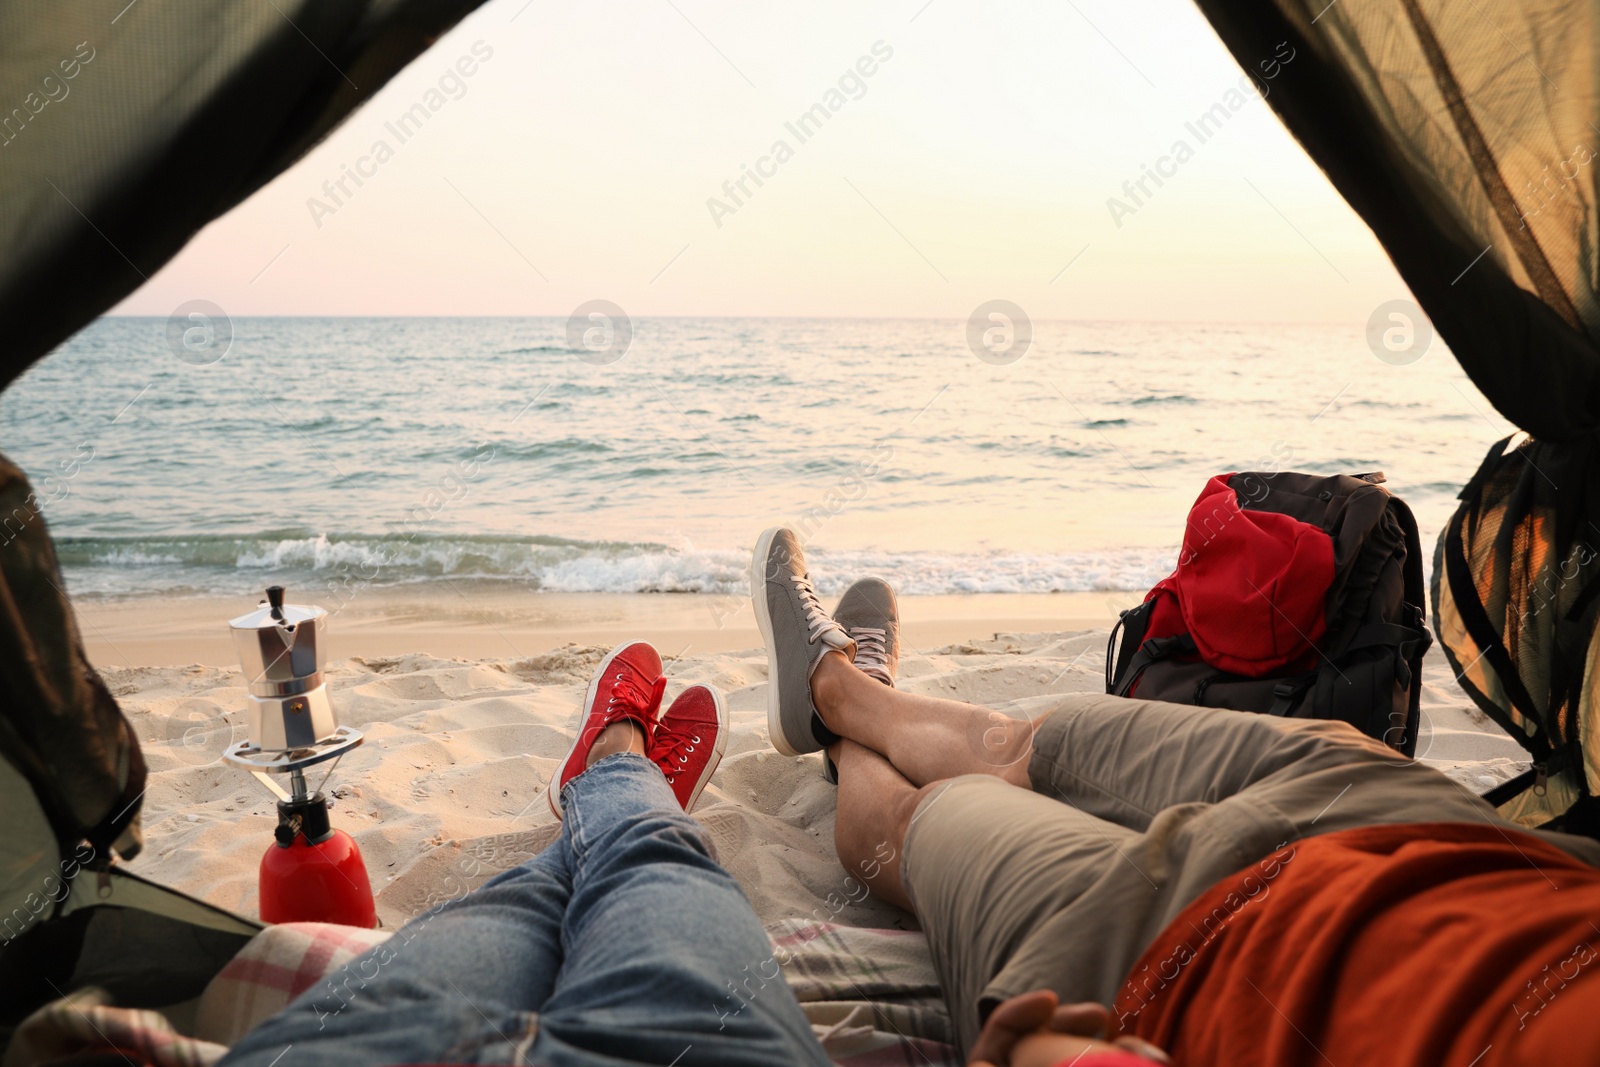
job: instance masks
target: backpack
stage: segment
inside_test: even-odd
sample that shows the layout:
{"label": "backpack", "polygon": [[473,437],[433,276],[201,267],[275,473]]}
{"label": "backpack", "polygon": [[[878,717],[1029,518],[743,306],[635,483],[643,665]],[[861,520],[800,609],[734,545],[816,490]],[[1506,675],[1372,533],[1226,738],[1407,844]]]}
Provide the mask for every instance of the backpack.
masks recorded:
{"label": "backpack", "polygon": [[1414,755],[1418,731],[1422,660],[1432,640],[1425,623],[1425,591],[1418,529],[1408,505],[1383,487],[1383,473],[1325,476],[1285,472],[1250,472],[1216,476],[1208,482],[1190,513],[1175,571],[1151,590],[1139,607],[1125,611],[1108,639],[1106,690],[1114,695],[1284,716],[1344,721],[1409,757]]}
{"label": "backpack", "polygon": [[1433,573],[1433,613],[1438,636],[1457,681],[1487,715],[1528,751],[1533,767],[1483,795],[1512,823],[1600,837],[1600,714],[1595,713],[1596,666],[1600,664],[1600,468],[1591,440],[1551,441],[1507,438],[1497,442],[1460,496],[1461,504],[1440,534]]}

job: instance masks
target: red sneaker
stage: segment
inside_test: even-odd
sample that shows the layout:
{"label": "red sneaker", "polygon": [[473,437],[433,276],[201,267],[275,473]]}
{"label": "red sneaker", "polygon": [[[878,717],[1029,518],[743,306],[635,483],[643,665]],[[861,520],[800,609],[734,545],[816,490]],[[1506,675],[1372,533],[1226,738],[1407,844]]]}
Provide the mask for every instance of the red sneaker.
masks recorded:
{"label": "red sneaker", "polygon": [[659,654],[647,642],[635,641],[618,646],[601,663],[589,686],[581,709],[574,745],[562,762],[547,791],[550,808],[559,819],[563,816],[560,794],[565,785],[586,769],[589,754],[600,733],[607,727],[623,720],[632,720],[642,727],[649,749],[666,683]]}
{"label": "red sneaker", "polygon": [[684,810],[690,812],[715,771],[726,749],[729,721],[721,696],[714,688],[704,685],[693,685],[679,695],[661,717],[649,750],[649,758],[660,767]]}

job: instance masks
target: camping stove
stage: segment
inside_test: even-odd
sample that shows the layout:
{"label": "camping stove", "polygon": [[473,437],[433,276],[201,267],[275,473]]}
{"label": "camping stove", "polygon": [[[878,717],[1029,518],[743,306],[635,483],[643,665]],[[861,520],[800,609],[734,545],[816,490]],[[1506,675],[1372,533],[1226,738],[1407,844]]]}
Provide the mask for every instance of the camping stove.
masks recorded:
{"label": "camping stove", "polygon": [[[279,819],[274,842],[263,855],[259,875],[260,915],[265,922],[319,921],[372,928],[378,925],[369,878],[357,844],[346,832],[331,828],[327,800],[321,789],[344,754],[362,742],[362,732],[337,723],[322,673],[322,656],[328,615],[321,608],[284,604],[282,586],[269,586],[257,610],[229,621],[232,635],[248,684],[248,738],[224,751],[225,760],[250,772],[276,796]],[[306,769],[332,760],[316,790],[307,789]],[[280,787],[274,775],[288,776],[289,790]]]}

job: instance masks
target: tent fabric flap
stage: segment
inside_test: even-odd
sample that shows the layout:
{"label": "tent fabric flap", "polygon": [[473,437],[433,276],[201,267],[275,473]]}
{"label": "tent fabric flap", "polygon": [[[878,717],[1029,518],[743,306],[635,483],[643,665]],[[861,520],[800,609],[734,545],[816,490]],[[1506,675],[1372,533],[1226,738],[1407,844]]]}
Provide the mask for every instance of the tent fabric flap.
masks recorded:
{"label": "tent fabric flap", "polygon": [[[1584,437],[1600,426],[1600,304],[1594,292],[1600,273],[1596,186],[1600,149],[1595,93],[1598,8],[1559,0],[1502,5],[1412,0],[1199,0],[1198,6],[1304,148],[1375,233],[1433,324],[1479,389],[1510,421],[1541,439]],[[1294,50],[1293,63],[1276,63],[1285,43]]]}
{"label": "tent fabric flap", "polygon": [[0,320],[7,322],[7,343],[0,355],[0,386],[140,286],[203,227],[280,173],[481,0],[77,0],[0,0]]}
{"label": "tent fabric flap", "polygon": [[0,528],[7,539],[0,547],[0,706],[0,755],[32,789],[55,839],[8,844],[6,852],[75,856],[82,842],[99,863],[109,862],[114,849],[126,859],[137,853],[141,842],[138,817],[145,786],[145,767],[136,736],[98,674],[88,663],[37,497],[20,470],[0,456]]}

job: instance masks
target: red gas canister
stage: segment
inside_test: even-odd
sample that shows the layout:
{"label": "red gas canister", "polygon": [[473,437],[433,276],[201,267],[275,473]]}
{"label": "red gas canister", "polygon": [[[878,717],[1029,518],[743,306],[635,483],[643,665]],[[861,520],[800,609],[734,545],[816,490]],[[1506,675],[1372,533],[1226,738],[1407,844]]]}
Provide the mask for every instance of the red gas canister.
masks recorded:
{"label": "red gas canister", "polygon": [[259,872],[259,909],[262,920],[269,923],[322,922],[370,928],[377,927],[377,917],[369,877],[357,843],[344,831],[331,829],[325,797],[317,792],[303,799],[278,802],[280,820],[275,841],[262,857]]}

